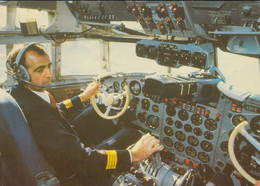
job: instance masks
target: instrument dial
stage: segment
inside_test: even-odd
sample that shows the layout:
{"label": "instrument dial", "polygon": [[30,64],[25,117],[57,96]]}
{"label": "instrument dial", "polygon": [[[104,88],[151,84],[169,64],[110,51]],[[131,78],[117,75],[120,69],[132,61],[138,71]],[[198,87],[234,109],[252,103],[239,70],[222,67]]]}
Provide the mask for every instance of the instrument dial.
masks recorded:
{"label": "instrument dial", "polygon": [[144,110],[148,110],[150,106],[150,101],[148,99],[144,99],[141,101],[142,109]]}
{"label": "instrument dial", "polygon": [[204,151],[209,152],[213,150],[213,146],[210,142],[206,141],[202,141],[201,143],[201,147]]}
{"label": "instrument dial", "polygon": [[173,116],[175,116],[176,112],[175,107],[171,105],[169,105],[168,107],[167,105],[166,112],[167,114],[172,117]]}
{"label": "instrument dial", "polygon": [[179,118],[183,121],[184,121],[188,120],[189,116],[188,112],[185,110],[183,109],[179,111],[178,114]]}
{"label": "instrument dial", "polygon": [[185,141],[186,137],[186,135],[181,131],[177,131],[175,134],[175,136],[178,140],[183,141]]}
{"label": "instrument dial", "polygon": [[115,81],[113,84],[114,92],[118,92],[120,90],[120,86],[119,82]]}
{"label": "instrument dial", "polygon": [[126,85],[128,85],[126,81],[124,81],[121,83],[121,87],[124,91]]}
{"label": "instrument dial", "polygon": [[185,148],[183,144],[180,142],[178,141],[174,143],[174,146],[177,151],[182,152],[183,152]]}
{"label": "instrument dial", "polygon": [[208,130],[213,131],[217,129],[217,123],[214,119],[210,118],[209,118],[205,120],[205,126]]}
{"label": "instrument dial", "polygon": [[197,152],[193,147],[189,146],[186,148],[186,151],[187,155],[192,156],[190,157],[195,157],[197,154]]}
{"label": "instrument dial", "polygon": [[201,116],[198,114],[193,114],[191,117],[191,121],[194,125],[198,126],[202,124],[203,120]]}
{"label": "instrument dial", "polygon": [[256,135],[260,136],[260,116],[257,116],[251,120],[250,125],[250,126],[252,130]]}
{"label": "instrument dial", "polygon": [[168,117],[166,119],[166,123],[169,125],[173,125],[174,122],[173,122],[172,118]]}
{"label": "instrument dial", "polygon": [[191,125],[187,124],[184,125],[184,130],[187,132],[191,132],[192,130],[192,129]]}
{"label": "instrument dial", "polygon": [[194,134],[198,136],[201,136],[203,132],[202,131],[200,128],[196,127],[195,129],[194,127]]}
{"label": "instrument dial", "polygon": [[169,137],[165,137],[163,140],[164,144],[169,147],[172,147],[173,146],[173,142]]}
{"label": "instrument dial", "polygon": [[159,126],[159,118],[157,116],[149,115],[147,118],[147,126],[151,128],[152,129],[157,129]]}
{"label": "instrument dial", "polygon": [[172,136],[173,134],[174,133],[172,128],[168,126],[166,126],[165,128],[164,126],[164,131],[167,136]]}
{"label": "instrument dial", "polygon": [[141,92],[141,86],[139,82],[137,81],[131,81],[129,86],[130,88],[130,92],[134,95],[136,96],[140,94]]}
{"label": "instrument dial", "polygon": [[223,141],[220,146],[222,151],[224,152],[228,152],[228,142],[227,141]]}
{"label": "instrument dial", "polygon": [[194,136],[189,136],[188,139],[187,139],[189,144],[193,146],[198,146],[199,142],[199,140]]}
{"label": "instrument dial", "polygon": [[245,116],[241,115],[236,115],[232,118],[232,122],[234,126],[236,126],[242,122],[245,121],[247,121],[247,118]]}
{"label": "instrument dial", "polygon": [[208,140],[212,140],[214,136],[210,131],[205,131],[204,133],[204,137]]}
{"label": "instrument dial", "polygon": [[183,125],[181,122],[182,121],[177,120],[175,123],[176,128],[181,129]]}
{"label": "instrument dial", "polygon": [[209,155],[204,152],[199,152],[198,155],[199,160],[205,163],[207,163],[211,160],[210,159]]}

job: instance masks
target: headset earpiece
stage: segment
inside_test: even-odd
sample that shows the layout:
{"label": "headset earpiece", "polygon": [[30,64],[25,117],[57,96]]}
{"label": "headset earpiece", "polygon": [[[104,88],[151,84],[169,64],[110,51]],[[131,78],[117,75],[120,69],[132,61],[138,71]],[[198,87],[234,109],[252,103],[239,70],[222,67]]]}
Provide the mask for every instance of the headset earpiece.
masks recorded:
{"label": "headset earpiece", "polygon": [[20,79],[30,82],[31,80],[30,76],[28,72],[24,66],[22,65],[21,64],[18,68],[18,72],[16,73],[16,77],[19,82],[19,78]]}

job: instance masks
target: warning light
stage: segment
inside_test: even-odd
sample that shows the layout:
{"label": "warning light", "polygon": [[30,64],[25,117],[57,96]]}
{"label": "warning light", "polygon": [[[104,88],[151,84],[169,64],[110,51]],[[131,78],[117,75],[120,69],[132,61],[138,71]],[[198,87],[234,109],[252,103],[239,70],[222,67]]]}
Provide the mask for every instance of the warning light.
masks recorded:
{"label": "warning light", "polygon": [[218,113],[217,112],[216,117],[220,117],[220,114]]}

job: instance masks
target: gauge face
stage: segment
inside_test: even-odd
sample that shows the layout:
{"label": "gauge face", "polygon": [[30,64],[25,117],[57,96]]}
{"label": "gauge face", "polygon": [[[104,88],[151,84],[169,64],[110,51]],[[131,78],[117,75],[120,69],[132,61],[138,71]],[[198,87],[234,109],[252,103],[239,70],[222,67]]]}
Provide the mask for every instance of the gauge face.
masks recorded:
{"label": "gauge face", "polygon": [[190,63],[191,58],[191,54],[190,51],[185,50],[181,50],[179,53],[179,55],[180,63],[184,65],[189,65]]}
{"label": "gauge face", "polygon": [[184,121],[188,120],[189,116],[188,112],[185,110],[183,109],[179,111],[178,114],[179,118],[183,121]]}
{"label": "gauge face", "polygon": [[241,115],[236,115],[232,118],[232,122],[234,126],[236,126],[242,122],[245,121],[247,121],[247,118],[245,116]]}
{"label": "gauge face", "polygon": [[194,127],[194,134],[198,136],[201,136],[202,134],[202,130],[200,128],[196,127],[195,129]]}
{"label": "gauge face", "polygon": [[224,152],[228,152],[228,142],[227,141],[223,141],[220,146],[222,151]]}
{"label": "gauge face", "polygon": [[175,136],[178,140],[183,141],[185,141],[186,137],[186,135],[181,131],[177,131],[175,134]]}
{"label": "gauge face", "polygon": [[148,99],[144,99],[141,101],[142,109],[144,110],[148,110],[150,106],[150,101]]}
{"label": "gauge face", "polygon": [[120,86],[119,82],[115,81],[113,84],[114,92],[118,92],[120,90]]}
{"label": "gauge face", "polygon": [[204,68],[206,63],[206,54],[197,52],[195,52],[192,56],[192,66],[195,67],[200,68]]}
{"label": "gauge face", "polygon": [[126,85],[128,85],[126,81],[123,81],[121,84],[121,88],[124,89]]}
{"label": "gauge face", "polygon": [[168,107],[167,105],[166,112],[169,116],[175,116],[176,112],[175,107],[171,105],[169,105]]}
{"label": "gauge face", "polygon": [[169,137],[165,137],[163,140],[164,144],[169,147],[172,147],[173,146],[173,142]]}
{"label": "gauge face", "polygon": [[173,125],[174,122],[173,122],[172,118],[168,117],[166,119],[166,123],[169,125]]}
{"label": "gauge face", "polygon": [[155,112],[159,112],[159,106],[157,105],[153,105],[152,108],[153,111]]}
{"label": "gauge face", "polygon": [[189,136],[188,139],[187,139],[189,144],[193,146],[198,146],[199,142],[199,140],[194,136]]}
{"label": "gauge face", "polygon": [[191,132],[192,130],[192,129],[191,125],[187,124],[184,125],[184,130],[187,132]]}
{"label": "gauge face", "polygon": [[214,136],[211,132],[207,131],[205,132],[204,133],[204,137],[208,140],[212,140]]}
{"label": "gauge face", "polygon": [[147,126],[151,128],[151,129],[155,129],[159,127],[159,118],[157,116],[149,115],[147,118]]}
{"label": "gauge face", "polygon": [[199,160],[205,163],[207,163],[211,160],[210,159],[209,155],[204,152],[199,152],[198,155]]}
{"label": "gauge face", "polygon": [[168,126],[166,126],[165,128],[164,126],[164,131],[167,136],[172,136],[173,134],[174,133],[172,128]]}
{"label": "gauge face", "polygon": [[217,129],[217,124],[215,120],[210,118],[209,118],[205,120],[205,126],[208,130],[213,131]]}
{"label": "gauge face", "polygon": [[182,143],[177,141],[177,142],[174,143],[174,146],[177,151],[182,152],[183,152],[185,148],[183,144]]}
{"label": "gauge face", "polygon": [[140,120],[138,121],[145,122],[145,117],[146,113],[145,112],[143,113],[138,113],[137,118]]}
{"label": "gauge face", "polygon": [[175,123],[176,128],[181,129],[183,125],[181,122],[182,121],[177,120]]}
{"label": "gauge face", "polygon": [[252,130],[256,135],[260,136],[260,116],[256,116],[258,117],[253,118],[250,123],[250,126]]}
{"label": "gauge face", "polygon": [[193,114],[191,117],[191,121],[194,125],[198,126],[202,124],[203,120],[201,116],[198,114]]}
{"label": "gauge face", "polygon": [[195,157],[197,154],[196,150],[192,147],[190,146],[189,145],[186,149],[187,156],[188,155],[192,157]]}
{"label": "gauge face", "polygon": [[131,81],[129,86],[130,88],[130,92],[134,95],[136,96],[140,94],[141,92],[141,86],[139,82],[137,81]]}
{"label": "gauge face", "polygon": [[202,141],[201,143],[201,147],[204,151],[208,152],[212,151],[213,147],[213,146],[210,142],[206,141]]}

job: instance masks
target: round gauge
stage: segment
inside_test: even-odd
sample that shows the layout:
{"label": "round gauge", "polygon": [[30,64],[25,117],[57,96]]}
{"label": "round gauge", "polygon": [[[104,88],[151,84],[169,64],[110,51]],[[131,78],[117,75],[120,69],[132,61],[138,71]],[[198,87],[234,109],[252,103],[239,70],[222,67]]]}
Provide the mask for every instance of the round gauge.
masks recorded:
{"label": "round gauge", "polygon": [[206,141],[202,141],[201,143],[201,147],[204,151],[208,152],[212,151],[213,147],[213,146],[210,142]]}
{"label": "round gauge", "polygon": [[173,121],[172,118],[168,117],[166,119],[166,123],[169,125],[173,125]]}
{"label": "round gauge", "polygon": [[113,84],[114,92],[118,92],[120,90],[120,86],[119,82],[115,81]]}
{"label": "round gauge", "polygon": [[181,50],[179,54],[180,63],[184,65],[189,65],[190,64],[191,56],[191,52],[186,50]]}
{"label": "round gauge", "polygon": [[166,126],[165,128],[164,126],[164,131],[167,136],[172,136],[173,134],[174,133],[172,128],[168,126]]}
{"label": "round gauge", "polygon": [[131,81],[129,86],[130,90],[131,93],[136,96],[140,94],[141,92],[141,86],[139,82],[137,81]]}
{"label": "round gauge", "polygon": [[192,66],[195,67],[200,68],[204,68],[206,63],[206,54],[197,52],[195,52],[192,56]]}
{"label": "round gauge", "polygon": [[204,131],[204,137],[208,140],[212,140],[214,136],[213,135],[210,131],[206,131],[205,133]]}
{"label": "round gauge", "polygon": [[188,155],[192,157],[195,157],[197,154],[196,150],[192,147],[190,146],[189,145],[186,149],[187,156]]}
{"label": "round gauge", "polygon": [[153,105],[152,108],[153,111],[155,112],[159,112],[159,106],[157,105]]}
{"label": "round gauge", "polygon": [[155,129],[159,127],[159,118],[157,116],[149,115],[147,118],[147,126],[151,128],[151,129]]}
{"label": "round gauge", "polygon": [[176,112],[175,107],[171,105],[169,105],[168,107],[167,105],[166,112],[169,116],[175,116]]}
{"label": "round gauge", "polygon": [[123,90],[125,86],[128,85],[126,81],[124,81],[121,83],[121,87]]}
{"label": "round gauge", "polygon": [[169,137],[165,137],[163,140],[164,144],[169,147],[172,147],[173,146],[173,142]]}
{"label": "round gauge", "polygon": [[175,134],[175,136],[178,140],[183,141],[185,141],[186,137],[186,135],[181,131],[177,131]]}
{"label": "round gauge", "polygon": [[253,118],[250,123],[250,126],[252,130],[256,135],[260,136],[260,116],[257,116]]}
{"label": "round gauge", "polygon": [[209,155],[204,152],[199,152],[198,155],[199,160],[205,163],[207,163],[211,160],[210,159]]}
{"label": "round gauge", "polygon": [[189,116],[188,112],[185,110],[183,109],[179,111],[178,114],[179,118],[183,121],[184,121],[188,120]]}
{"label": "round gauge", "polygon": [[181,129],[183,125],[178,119],[175,123],[176,128]]}
{"label": "round gauge", "polygon": [[184,130],[187,132],[191,132],[192,130],[192,129],[191,125],[187,124],[184,125]]}
{"label": "round gauge", "polygon": [[227,141],[223,141],[220,145],[222,151],[224,152],[228,152],[228,142]]}
{"label": "round gauge", "polygon": [[198,114],[193,114],[191,117],[191,121],[194,125],[198,126],[202,124],[203,120],[201,116]]}
{"label": "round gauge", "polygon": [[198,136],[201,136],[202,134],[202,130],[200,128],[196,127],[195,129],[194,127],[194,134]]}
{"label": "round gauge", "polygon": [[137,118],[140,120],[138,121],[145,122],[145,117],[146,113],[144,112],[143,113],[139,113],[137,114]]}
{"label": "round gauge", "polygon": [[141,101],[142,109],[144,110],[148,110],[150,106],[150,101],[148,99],[144,99]]}
{"label": "round gauge", "polygon": [[241,115],[236,115],[232,118],[232,122],[234,126],[236,126],[242,122],[245,121],[247,121],[247,118],[245,116]]}
{"label": "round gauge", "polygon": [[199,142],[199,140],[194,136],[189,136],[187,139],[189,144],[193,146],[198,146]]}
{"label": "round gauge", "polygon": [[174,146],[177,151],[182,152],[183,152],[185,148],[183,144],[182,143],[177,141],[177,142],[174,143]]}
{"label": "round gauge", "polygon": [[213,131],[217,129],[217,124],[215,120],[210,118],[209,118],[205,120],[205,126],[208,130]]}

